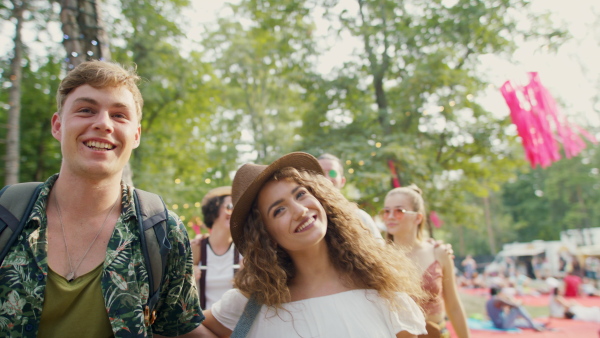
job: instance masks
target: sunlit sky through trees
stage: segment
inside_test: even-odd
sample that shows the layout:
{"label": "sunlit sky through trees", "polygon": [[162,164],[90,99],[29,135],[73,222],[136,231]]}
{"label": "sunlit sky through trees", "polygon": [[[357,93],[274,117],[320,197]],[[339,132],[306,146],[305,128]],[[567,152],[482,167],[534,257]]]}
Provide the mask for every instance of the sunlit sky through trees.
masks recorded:
{"label": "sunlit sky through trees", "polygon": [[[477,98],[486,108],[497,114],[508,115],[509,111],[498,88],[506,81],[510,80],[518,84],[525,84],[527,80],[527,72],[536,71],[540,73],[542,82],[550,91],[563,108],[562,112],[575,122],[583,126],[589,125],[600,126],[600,104],[593,100],[600,90],[600,63],[597,58],[600,54],[600,2],[593,0],[577,0],[569,2],[558,0],[531,0],[532,8],[537,13],[551,12],[551,21],[565,26],[573,37],[570,41],[560,47],[557,52],[546,49],[540,49],[538,44],[520,41],[512,60],[492,55],[479,58],[481,62],[480,72],[485,73],[490,85],[484,96]],[[325,74],[352,57],[353,50],[362,44],[347,34],[338,39],[327,37],[328,23],[324,20],[317,20],[318,33],[324,35],[323,49],[329,49],[319,61],[318,70]],[[214,24],[216,16],[224,16],[232,14],[222,4],[232,1],[191,0],[194,10],[188,13],[188,39],[199,41],[203,31],[202,26]],[[358,12],[356,0],[341,0],[339,7]],[[522,19],[523,25],[527,25],[526,17]]]}
{"label": "sunlit sky through trees", "polygon": [[[233,172],[244,162],[268,163],[286,152],[301,150],[314,154],[329,152],[344,158],[348,180],[344,194],[373,216],[382,207],[383,197],[396,177],[402,185],[417,183],[428,197],[428,210],[434,210],[446,224],[438,233],[443,239],[477,253],[494,253],[500,244],[516,240],[557,239],[561,229],[600,225],[599,151],[591,144],[578,156],[563,159],[542,170],[529,167],[516,126],[509,121],[509,110],[499,90],[505,81],[525,85],[527,73],[535,70],[570,121],[600,135],[600,0],[531,0],[531,6],[520,7],[521,0],[485,1],[480,2],[447,0],[436,2],[386,0],[365,2],[361,18],[357,0],[313,1],[243,1],[235,17],[226,0],[188,0],[162,0],[148,1],[102,0],[102,9],[113,59],[130,66],[135,62],[144,81],[141,86],[144,97],[143,146],[137,149],[131,162],[136,186],[159,193],[186,223],[200,216],[199,201],[210,188],[230,184]],[[60,146],[47,131],[48,119],[55,110],[54,94],[65,54],[57,2],[33,2],[23,29],[26,60],[22,87],[20,180],[40,180],[57,171],[60,165]],[[13,52],[14,20],[0,20],[0,56],[3,66],[3,89],[11,87],[6,71]],[[1,92],[0,109],[8,110],[8,90]],[[2,124],[10,114],[0,114]],[[5,19],[11,10],[4,8]]]}
{"label": "sunlit sky through trees", "polygon": [[[556,51],[540,49],[538,44],[520,41],[512,60],[492,55],[480,57],[481,64],[480,70],[491,84],[484,96],[476,97],[487,109],[497,114],[509,114],[508,109],[498,89],[508,79],[520,84],[527,80],[526,73],[530,71],[539,71],[542,82],[550,91],[563,108],[563,112],[578,124],[600,126],[600,100],[594,100],[600,89],[600,63],[598,59],[600,52],[600,2],[593,0],[576,0],[572,1],[550,0],[531,0],[532,8],[539,14],[550,10],[552,22],[563,24],[574,37]],[[321,45],[327,52],[319,59],[318,70],[325,74],[353,57],[353,50],[360,46],[359,42],[346,34],[339,38],[327,37],[328,23],[324,20],[317,20],[317,32],[324,37]],[[204,24],[214,25],[218,15],[231,15],[223,6],[228,1],[191,0],[193,10],[186,11],[187,17],[182,23],[183,30],[187,32],[188,39],[195,43],[201,39]],[[37,32],[29,25],[25,25],[24,40],[29,47],[29,53],[42,55],[51,42],[54,48],[60,48],[62,34],[57,23],[55,27],[49,27],[51,36],[41,38],[42,42],[33,43]],[[3,21],[0,25],[0,54],[11,53],[14,28],[10,22]],[[341,0],[338,8],[345,8],[351,11],[357,11],[356,0]],[[184,43],[182,49],[184,53],[192,49],[202,49],[200,44]],[[523,25],[527,25],[527,19],[523,18]]]}

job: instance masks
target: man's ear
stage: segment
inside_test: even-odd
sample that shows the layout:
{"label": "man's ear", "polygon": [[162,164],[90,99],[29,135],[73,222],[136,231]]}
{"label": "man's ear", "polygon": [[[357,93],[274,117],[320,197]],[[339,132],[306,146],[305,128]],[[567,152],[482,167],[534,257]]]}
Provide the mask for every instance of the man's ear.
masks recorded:
{"label": "man's ear", "polygon": [[340,188],[344,187],[346,183],[346,177],[344,177],[346,176],[342,177],[341,182],[341,186]]}
{"label": "man's ear", "polygon": [[135,140],[133,149],[137,149],[135,148],[139,147],[141,139],[141,124],[139,124],[135,136]]}
{"label": "man's ear", "polygon": [[51,120],[51,129],[53,137],[56,139],[60,142],[61,141],[62,131],[62,127],[61,116],[57,113],[59,112],[55,112],[52,117]]}

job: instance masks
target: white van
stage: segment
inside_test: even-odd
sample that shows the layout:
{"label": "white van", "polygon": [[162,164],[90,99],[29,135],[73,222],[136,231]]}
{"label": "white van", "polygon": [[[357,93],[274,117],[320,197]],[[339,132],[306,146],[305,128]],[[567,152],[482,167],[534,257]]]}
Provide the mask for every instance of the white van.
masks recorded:
{"label": "white van", "polygon": [[[525,258],[539,256],[540,259],[544,261],[543,266],[542,276],[549,277],[561,277],[564,273],[564,263],[569,262],[571,257],[576,253],[576,246],[568,242],[558,241],[547,241],[537,240],[532,242],[522,243],[517,242],[504,245],[502,250],[498,253],[493,261],[485,267],[484,271],[489,276],[494,276],[500,273],[507,275],[511,268],[508,264],[515,264],[514,268],[516,268],[517,261]],[[561,257],[565,262],[561,263]]]}

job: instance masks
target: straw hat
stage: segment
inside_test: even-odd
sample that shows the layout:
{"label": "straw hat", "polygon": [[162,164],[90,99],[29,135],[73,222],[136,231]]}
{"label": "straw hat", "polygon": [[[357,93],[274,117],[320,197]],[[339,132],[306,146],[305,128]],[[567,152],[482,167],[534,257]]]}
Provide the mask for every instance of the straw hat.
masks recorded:
{"label": "straw hat", "polygon": [[210,200],[215,197],[228,196],[232,195],[232,187],[230,186],[222,186],[210,190],[203,198],[200,205],[204,206]]}
{"label": "straw hat", "polygon": [[237,172],[234,178],[232,188],[232,199],[234,207],[230,220],[230,227],[233,240],[237,248],[244,254],[245,241],[243,241],[244,235],[243,226],[246,220],[251,207],[258,193],[275,172],[283,168],[290,167],[312,171],[324,175],[323,171],[317,159],[308,153],[300,152],[294,152],[283,156],[269,165],[261,165],[250,163],[243,165]]}

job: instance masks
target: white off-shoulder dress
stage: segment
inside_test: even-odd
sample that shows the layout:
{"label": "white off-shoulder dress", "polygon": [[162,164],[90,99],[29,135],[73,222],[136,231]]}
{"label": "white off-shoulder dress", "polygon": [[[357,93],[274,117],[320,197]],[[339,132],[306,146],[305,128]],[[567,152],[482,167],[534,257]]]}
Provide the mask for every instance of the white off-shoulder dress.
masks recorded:
{"label": "white off-shoulder dress", "polygon": [[[348,291],[326,296],[307,299],[283,304],[283,309],[275,310],[262,305],[260,312],[255,319],[248,336],[253,337],[354,337],[358,338],[393,337],[401,331],[407,331],[415,335],[426,334],[425,323],[425,318],[418,306],[409,296],[403,293],[397,293],[398,305],[391,310],[386,301],[380,297],[377,291],[361,289]],[[222,298],[213,305],[211,309],[212,314],[221,324],[230,329],[234,329],[248,300],[238,289],[231,289],[224,294]]]}

